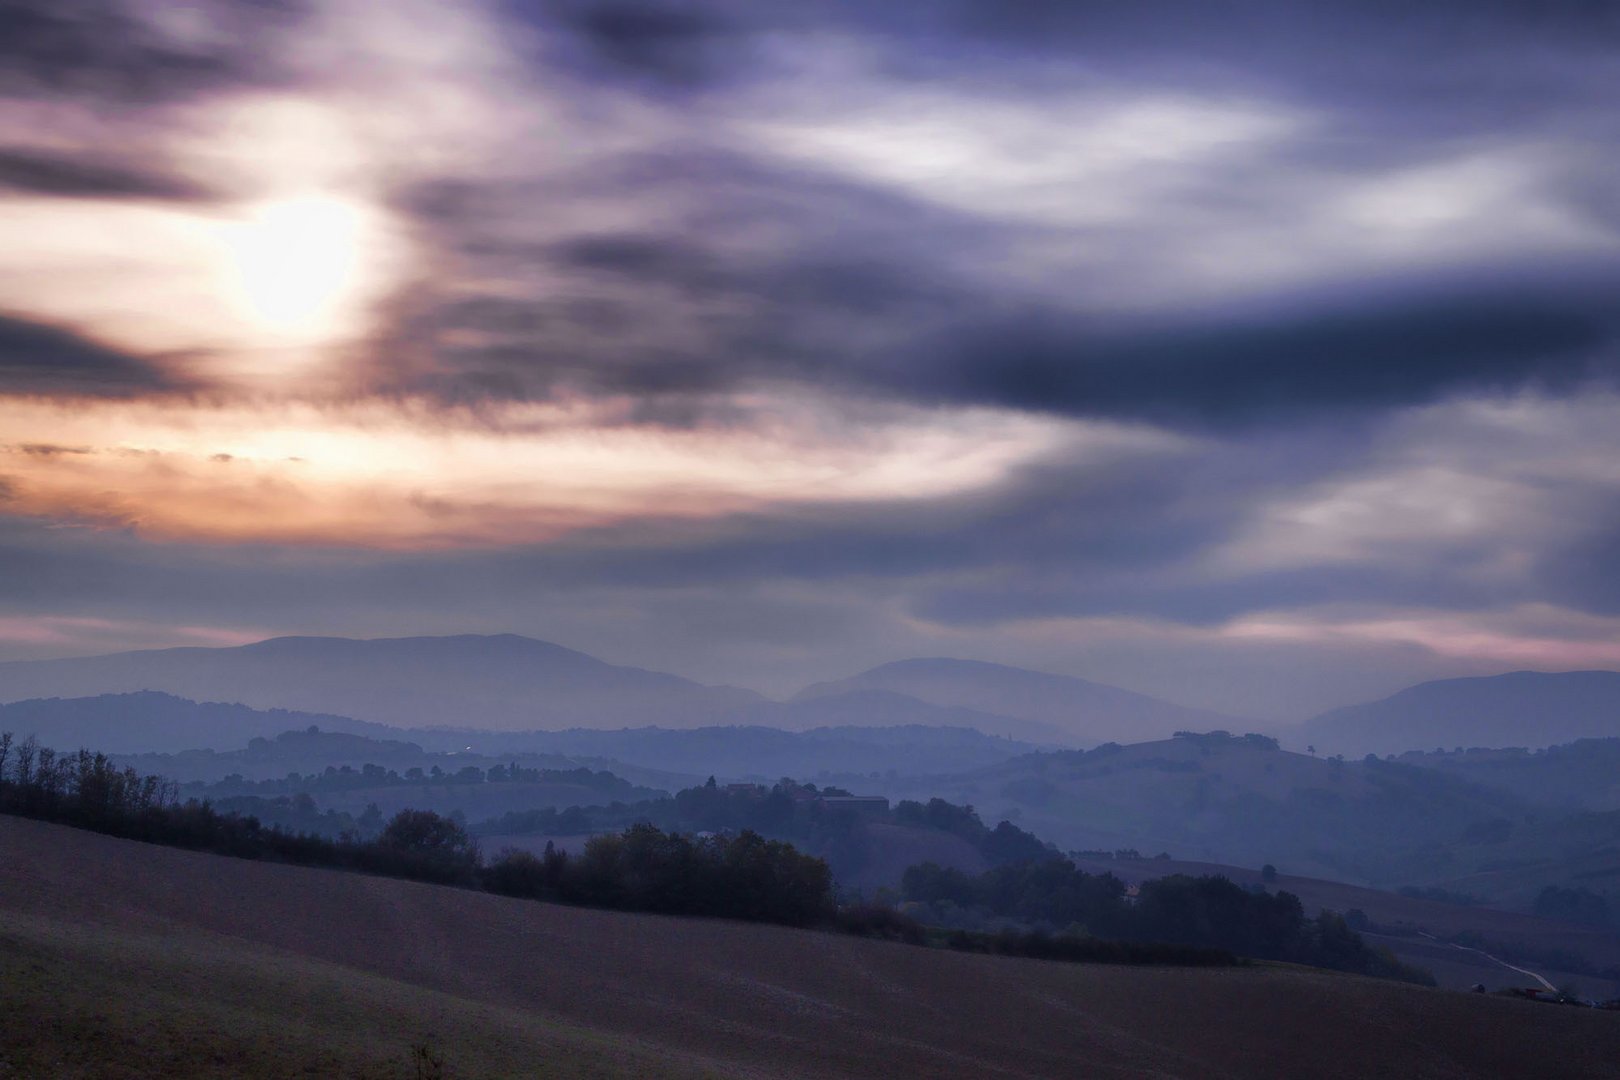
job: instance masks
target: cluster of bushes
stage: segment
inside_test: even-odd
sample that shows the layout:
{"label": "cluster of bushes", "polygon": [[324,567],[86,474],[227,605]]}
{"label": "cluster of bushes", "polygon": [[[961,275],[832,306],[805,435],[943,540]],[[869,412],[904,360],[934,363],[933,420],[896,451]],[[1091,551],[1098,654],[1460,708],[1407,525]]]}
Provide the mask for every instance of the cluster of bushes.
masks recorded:
{"label": "cluster of bushes", "polygon": [[1244,889],[1224,877],[1175,875],[1143,883],[1133,898],[1114,874],[1087,874],[1066,860],[1048,860],[994,868],[977,876],[927,863],[907,870],[902,883],[903,894],[925,921],[938,921],[965,931],[979,928],[1057,930],[1078,941],[1098,938],[1121,942],[1162,943],[1432,984],[1432,976],[1399,962],[1388,951],[1372,948],[1338,915],[1329,911],[1308,919],[1298,898],[1291,893]]}
{"label": "cluster of bushes", "polygon": [[[373,801],[359,815],[332,809],[321,810],[308,792],[294,795],[265,796],[232,796],[202,799],[222,814],[254,817],[264,825],[296,833],[308,833],[331,839],[373,839],[380,833],[385,823],[379,807]],[[182,786],[182,792],[188,797],[195,798]]]}
{"label": "cluster of bushes", "polygon": [[306,774],[290,773],[287,777],[253,781],[236,772],[215,782],[193,781],[182,787],[187,794],[214,796],[245,795],[269,795],[350,791],[370,788],[413,786],[454,786],[521,782],[579,786],[609,796],[625,798],[649,792],[610,772],[579,767],[568,769],[530,768],[515,762],[492,765],[487,769],[471,764],[449,772],[434,764],[425,770],[417,765],[402,772],[376,764],[328,766],[322,772]]}
{"label": "cluster of bushes", "polygon": [[997,866],[1034,860],[1045,860],[1055,857],[1055,849],[1028,832],[1007,821],[1002,821],[993,829],[986,826],[972,806],[959,806],[935,797],[925,804],[908,800],[899,801],[892,813],[894,823],[949,832],[969,841],[991,865]]}
{"label": "cluster of bushes", "polygon": [[542,856],[508,850],[482,873],[486,888],[502,894],[616,909],[711,916],[803,926],[825,922],[834,912],[832,877],[826,862],[799,852],[789,843],[767,839],[748,829],[734,836],[710,835],[696,838],[663,831],[649,823],[638,823],[619,833],[593,836],[577,858],[548,844]]}
{"label": "cluster of bushes", "polygon": [[675,832],[734,832],[749,830],[789,842],[828,861],[840,876],[852,876],[862,868],[867,855],[866,828],[875,821],[948,832],[966,839],[992,865],[1056,857],[1055,849],[1007,821],[989,829],[971,806],[960,806],[935,798],[926,803],[902,801],[886,813],[861,813],[823,801],[821,797],[849,795],[847,791],[784,780],[768,788],[754,785],[721,787],[711,778],[707,784],[681,791],[671,798],[589,807],[547,808],[509,813],[474,825],[471,830],[478,836],[523,835],[567,836],[625,827],[643,820]]}
{"label": "cluster of bushes", "polygon": [[881,905],[858,905],[839,910],[836,925],[844,932],[864,937],[949,948],[953,950],[1074,962],[1106,963],[1136,965],[1231,966],[1244,962],[1228,951],[1162,942],[1140,942],[1104,939],[1077,932],[1054,934],[1041,930],[1020,930],[1009,926],[993,932],[942,928],[928,925],[909,914]]}
{"label": "cluster of bushes", "polygon": [[1201,733],[1188,730],[1175,731],[1172,738],[1189,741],[1195,744],[1208,747],[1219,747],[1228,745],[1253,747],[1264,750],[1276,751],[1281,748],[1277,738],[1256,733],[1252,733],[1236,736],[1225,730],[1219,729]]}

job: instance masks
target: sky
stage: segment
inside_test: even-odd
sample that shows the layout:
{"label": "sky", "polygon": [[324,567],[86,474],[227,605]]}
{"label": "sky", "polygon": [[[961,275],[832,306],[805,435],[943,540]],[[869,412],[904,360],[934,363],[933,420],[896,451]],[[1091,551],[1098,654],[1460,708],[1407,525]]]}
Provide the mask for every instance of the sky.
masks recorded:
{"label": "sky", "polygon": [[1435,676],[1620,666],[1620,6],[1602,2],[937,2],[256,0],[0,0],[0,660],[248,641],[279,634],[525,633],[626,663],[778,693],[906,656],[965,656],[1081,676],[1247,717],[1286,721]]}

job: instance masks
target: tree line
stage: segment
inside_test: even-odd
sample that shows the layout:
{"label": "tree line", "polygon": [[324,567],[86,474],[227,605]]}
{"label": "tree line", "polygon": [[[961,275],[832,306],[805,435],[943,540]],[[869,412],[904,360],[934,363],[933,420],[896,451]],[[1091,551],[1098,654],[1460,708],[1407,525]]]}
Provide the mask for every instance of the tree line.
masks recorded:
{"label": "tree line", "polygon": [[350,834],[336,839],[267,826],[252,816],[221,812],[206,800],[182,799],[174,782],[117,766],[102,753],[64,754],[0,733],[0,812],[72,825],[120,837],[238,857],[338,868],[593,906],[804,925],[828,921],[835,911],[831,873],[825,862],[752,832],[696,839],[665,833],[647,822],[631,826],[621,835],[594,836],[578,858],[549,847],[543,857],[508,851],[486,866],[477,842],[459,823],[428,810],[402,809],[370,840]]}
{"label": "tree line", "polygon": [[732,836],[712,834],[698,837],[666,832],[649,823],[637,823],[620,832],[593,836],[576,858],[548,843],[542,855],[508,850],[484,872],[486,887],[501,894],[592,906],[675,914],[700,914],[743,920],[806,926],[827,922],[835,913],[832,876],[826,861],[801,853],[787,842],[767,839],[749,829]]}
{"label": "tree line", "polygon": [[530,768],[516,762],[495,764],[486,769],[473,764],[449,772],[436,764],[426,769],[416,765],[401,772],[375,764],[328,766],[322,772],[305,774],[293,772],[282,778],[249,780],[237,772],[215,781],[192,781],[182,786],[184,792],[201,796],[268,795],[338,792],[386,787],[440,787],[508,783],[550,784],[580,786],[609,796],[628,797],[647,791],[612,773],[581,767],[566,769]]}
{"label": "tree line", "polygon": [[823,797],[848,796],[848,791],[784,778],[768,788],[762,785],[721,786],[711,777],[707,783],[679,791],[671,798],[590,807],[546,808],[510,812],[471,826],[476,836],[529,835],[567,836],[623,828],[643,820],[672,831],[705,833],[750,830],[792,843],[827,860],[841,878],[858,873],[867,858],[867,828],[875,821],[946,832],[963,838],[992,865],[1056,857],[1055,848],[1005,820],[993,828],[986,826],[972,806],[960,806],[935,797],[926,803],[902,800],[891,809],[861,812],[823,801]]}
{"label": "tree line", "polygon": [[1339,914],[1329,911],[1307,918],[1301,900],[1290,892],[1243,888],[1221,875],[1173,875],[1141,883],[1133,896],[1113,873],[1091,874],[1077,869],[1071,861],[1056,858],[1001,866],[976,875],[927,863],[906,870],[901,889],[912,914],[923,922],[981,931],[1020,929],[1118,941],[1168,943],[1434,985],[1430,974],[1400,962],[1388,950],[1371,947]]}

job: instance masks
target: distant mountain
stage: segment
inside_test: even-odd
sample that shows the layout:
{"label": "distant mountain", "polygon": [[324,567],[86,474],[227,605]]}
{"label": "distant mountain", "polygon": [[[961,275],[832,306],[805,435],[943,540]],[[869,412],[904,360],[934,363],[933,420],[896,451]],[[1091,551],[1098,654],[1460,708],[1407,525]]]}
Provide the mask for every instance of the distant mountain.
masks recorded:
{"label": "distant mountain", "polygon": [[260,711],[239,704],[199,703],[152,690],[92,697],[35,699],[0,705],[0,732],[11,731],[18,740],[34,735],[42,745],[65,751],[87,748],[111,754],[169,753],[193,749],[229,749],[243,747],[251,738],[271,738],[283,732],[317,726],[324,731],[377,735],[397,734],[390,729],[337,716],[276,710]]}
{"label": "distant mountain", "polygon": [[813,684],[792,699],[795,704],[853,692],[883,691],[906,696],[937,706],[963,709],[1024,722],[1016,731],[1005,725],[984,727],[985,732],[1077,745],[1111,741],[1134,742],[1166,737],[1178,730],[1243,729],[1247,722],[1212,712],[1178,705],[1102,683],[978,661],[934,658],[905,660],[886,664],[843,680]]}
{"label": "distant mountain", "polygon": [[[0,730],[67,752],[83,747],[123,756],[146,770],[185,780],[218,778],[234,771],[259,779],[284,776],[287,771],[319,771],[327,765],[428,765],[426,758],[455,753],[457,762],[494,764],[520,754],[528,765],[555,768],[589,765],[672,790],[710,776],[773,781],[787,775],[803,780],[867,777],[874,773],[911,777],[962,772],[1001,762],[1036,749],[1033,744],[987,735],[966,726],[826,726],[800,731],[745,725],[675,729],[656,727],[517,732],[464,729],[401,729],[333,715],[254,709],[238,704],[199,703],[154,690],[74,699],[49,698],[0,705]],[[846,715],[835,710],[805,710],[799,719]],[[954,713],[917,702],[926,717]],[[770,716],[787,716],[792,707],[776,705]]]}
{"label": "distant mountain", "polygon": [[1594,671],[1547,673],[1523,671],[1488,677],[1460,678],[1422,683],[1375,702],[1341,708],[1321,714],[1285,735],[1290,744],[1315,745],[1319,752],[1361,755],[1461,747],[1517,747],[1540,748],[1581,739],[1620,736],[1620,672]]}
{"label": "distant mountain", "polygon": [[336,714],[397,727],[453,726],[491,730],[697,726],[765,699],[750,690],[704,685],[672,675],[613,665],[558,645],[514,635],[366,639],[285,637],[234,648],[179,648],[83,658],[0,663],[0,701],[158,690],[196,700],[239,702],[249,706]]}
{"label": "distant mountain", "polygon": [[766,702],[751,706],[733,717],[733,721],[800,731],[822,728],[870,728],[927,727],[972,729],[989,735],[1037,744],[1061,745],[1074,743],[1060,728],[1036,721],[996,714],[954,704],[938,704],[889,689],[854,689],[807,696],[808,691],[789,703]]}

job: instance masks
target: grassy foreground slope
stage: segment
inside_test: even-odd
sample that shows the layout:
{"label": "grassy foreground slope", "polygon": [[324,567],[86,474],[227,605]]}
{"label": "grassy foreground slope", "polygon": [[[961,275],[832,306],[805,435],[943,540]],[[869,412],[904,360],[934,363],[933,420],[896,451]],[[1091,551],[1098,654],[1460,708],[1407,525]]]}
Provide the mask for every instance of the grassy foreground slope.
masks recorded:
{"label": "grassy foreground slope", "polygon": [[409,1044],[430,1035],[449,1076],[711,1075],[733,1077],[1350,1076],[1605,1076],[1620,1057],[1620,1016],[1287,968],[1185,969],[1100,967],[952,953],[774,927],[565,908],[434,886],[313,869],[261,864],[122,841],[46,824],[0,816],[0,1063],[0,1075],[307,1075],[414,1076]]}

